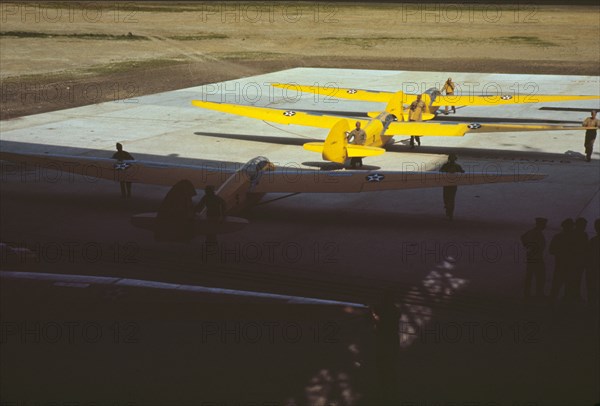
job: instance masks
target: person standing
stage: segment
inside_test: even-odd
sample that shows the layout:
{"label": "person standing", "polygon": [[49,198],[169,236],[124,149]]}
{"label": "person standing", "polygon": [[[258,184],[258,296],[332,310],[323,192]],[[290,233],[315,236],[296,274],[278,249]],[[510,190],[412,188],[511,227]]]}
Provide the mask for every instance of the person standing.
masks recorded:
{"label": "person standing", "polygon": [[[443,197],[445,212],[449,220],[453,220],[453,217],[455,205],[455,199],[457,191],[457,185],[451,185],[449,186],[443,186]],[[458,157],[454,154],[450,154],[448,157],[448,161],[440,168],[440,172],[449,173],[463,173],[465,172],[461,166],[456,162]]]}
{"label": "person standing", "polygon": [[566,296],[572,301],[577,302],[581,302],[581,283],[586,265],[588,250],[588,236],[585,230],[587,225],[587,220],[581,217],[576,219],[573,232],[573,268],[569,279],[567,282],[567,292]]}
{"label": "person standing", "polygon": [[596,117],[597,111],[591,111],[591,115],[583,121],[583,127],[595,127],[595,129],[590,129],[586,130],[585,135],[584,144],[586,157],[586,161],[590,163],[594,144],[597,134],[597,130],[599,126],[599,121]]}
{"label": "person standing", "polygon": [[[416,100],[412,102],[409,108],[408,119],[409,117],[409,122],[421,122],[423,113],[426,108],[426,104],[422,100],[422,95],[418,94]],[[415,148],[415,141],[419,146],[421,145],[420,136],[411,136],[410,141],[410,148],[413,149]]]}
{"label": "person standing", "polygon": [[536,283],[535,296],[539,298],[544,298],[545,274],[544,252],[546,245],[546,241],[543,232],[547,224],[547,219],[539,217],[535,219],[535,227],[524,233],[521,237],[521,241],[526,251],[526,274],[524,284],[524,298],[529,299],[531,295],[531,282],[534,277]]}
{"label": "person standing", "polygon": [[[115,159],[120,162],[130,160],[134,160],[134,157],[126,151],[123,148],[122,144],[116,142],[116,146],[117,152],[113,153],[112,159]],[[131,196],[132,182],[120,180],[121,196],[123,198],[130,198]]]}
{"label": "person standing", "polygon": [[[355,145],[365,145],[367,138],[366,132],[361,128],[361,122],[357,121],[355,125],[355,129],[349,132],[347,137],[347,141]],[[361,157],[352,157],[350,164],[351,168],[362,167],[363,165]]]}
{"label": "person standing", "polygon": [[[447,96],[451,96],[454,94],[455,84],[453,83],[451,78],[448,78],[443,87],[442,90]],[[449,114],[449,107],[447,104],[445,107],[444,114],[447,115]],[[456,110],[455,106],[452,106],[453,113],[455,114]]]}
{"label": "person standing", "polygon": [[574,223],[571,218],[566,218],[561,224],[562,231],[555,235],[550,242],[549,251],[555,258],[555,268],[552,281],[551,290],[551,299],[553,303],[557,301],[561,288],[565,286],[565,295],[567,295],[568,283],[572,270],[574,254],[573,253],[573,231]]}
{"label": "person standing", "polygon": [[[201,213],[206,209],[206,216],[209,222],[221,222],[225,219],[226,211],[226,204],[223,198],[222,198],[216,194],[214,186],[208,185],[205,189],[205,194],[201,199],[196,206],[195,211]],[[208,234],[206,240],[206,245],[218,243],[216,234]]]}
{"label": "person standing", "polygon": [[155,240],[162,241],[188,242],[192,240],[194,236],[194,210],[192,198],[197,194],[191,181],[184,179],[176,183],[169,191],[163,200],[158,210],[155,222]]}

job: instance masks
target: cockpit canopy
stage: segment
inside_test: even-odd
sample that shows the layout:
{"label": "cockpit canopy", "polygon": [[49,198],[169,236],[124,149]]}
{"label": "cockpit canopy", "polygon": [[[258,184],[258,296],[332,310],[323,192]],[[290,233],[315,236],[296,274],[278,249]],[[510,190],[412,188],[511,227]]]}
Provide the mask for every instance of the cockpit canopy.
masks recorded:
{"label": "cockpit canopy", "polygon": [[252,159],[245,164],[240,170],[247,175],[249,179],[253,181],[257,178],[261,171],[274,169],[274,166],[267,158],[262,156],[259,156]]}

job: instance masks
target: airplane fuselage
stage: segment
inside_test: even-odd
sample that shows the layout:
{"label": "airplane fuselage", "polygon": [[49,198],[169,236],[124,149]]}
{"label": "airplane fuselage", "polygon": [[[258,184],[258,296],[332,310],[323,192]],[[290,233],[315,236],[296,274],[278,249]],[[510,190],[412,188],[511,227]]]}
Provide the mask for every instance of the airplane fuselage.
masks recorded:
{"label": "airplane fuselage", "polygon": [[227,214],[236,214],[253,205],[259,202],[265,193],[257,193],[253,192],[253,188],[259,183],[264,173],[273,169],[273,164],[269,162],[267,158],[261,157],[256,157],[247,163],[240,169],[233,174],[216,190],[216,194],[225,201]]}
{"label": "airplane fuselage", "polygon": [[367,136],[364,146],[383,147],[390,143],[394,135],[386,135],[387,128],[390,123],[396,120],[396,116],[387,112],[382,112],[375,118],[370,120],[364,128],[364,130]]}

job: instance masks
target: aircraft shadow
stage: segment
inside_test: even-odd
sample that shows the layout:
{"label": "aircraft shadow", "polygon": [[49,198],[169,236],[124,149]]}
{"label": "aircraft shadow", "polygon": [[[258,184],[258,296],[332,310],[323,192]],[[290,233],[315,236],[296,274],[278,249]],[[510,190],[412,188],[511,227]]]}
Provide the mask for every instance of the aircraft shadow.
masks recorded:
{"label": "aircraft shadow", "polygon": [[389,152],[409,154],[420,153],[446,155],[452,153],[457,154],[460,158],[502,160],[526,160],[541,161],[550,163],[555,162],[564,162],[572,159],[583,160],[584,155],[580,153],[568,150],[563,153],[556,153],[540,151],[530,147],[524,147],[528,150],[509,150],[503,149],[481,148],[438,146],[432,146],[424,145],[411,150],[407,145],[410,140],[400,140],[392,145],[387,146],[386,149]]}
{"label": "aircraft shadow", "polygon": [[[385,147],[388,152],[410,154],[417,154],[421,153],[445,155],[452,153],[459,154],[461,158],[482,159],[521,160],[563,161],[571,159],[583,159],[583,155],[568,151],[564,153],[554,153],[539,151],[530,147],[525,151],[514,151],[502,149],[440,146],[427,145],[428,142],[435,142],[435,137],[424,137],[421,139],[422,145],[414,149],[409,148],[410,137],[397,136],[394,143]],[[266,136],[247,134],[226,134],[207,132],[196,132],[193,134],[205,136],[262,142],[284,145],[293,145],[302,146],[304,143],[312,141],[324,141],[320,140],[277,136]],[[302,163],[308,166],[318,167],[323,170],[330,169],[335,170],[342,167],[328,167],[328,162],[309,162]],[[381,168],[374,166],[364,166],[363,169],[368,170]]]}
{"label": "aircraft shadow", "polygon": [[320,141],[324,141],[322,140],[307,138],[300,138],[276,136],[267,136],[244,134],[212,133],[214,132],[196,132],[193,134],[198,135],[212,137],[227,139],[271,143],[276,144],[301,146],[307,142]]}
{"label": "aircraft shadow", "polygon": [[[242,216],[252,222],[272,222],[277,224],[294,223],[306,225],[333,226],[340,225],[346,227],[350,225],[357,230],[374,228],[408,230],[412,228],[437,230],[444,229],[451,229],[456,231],[467,230],[486,229],[492,226],[498,229],[514,230],[515,224],[494,219],[462,219],[459,214],[453,222],[447,220],[443,211],[443,204],[441,200],[432,201],[431,206],[440,206],[439,215],[406,213],[398,212],[371,212],[367,215],[359,215],[355,212],[345,208],[336,207],[331,209],[326,207],[292,208],[270,203],[253,207],[243,213]],[[464,213],[466,218],[469,213]]]}

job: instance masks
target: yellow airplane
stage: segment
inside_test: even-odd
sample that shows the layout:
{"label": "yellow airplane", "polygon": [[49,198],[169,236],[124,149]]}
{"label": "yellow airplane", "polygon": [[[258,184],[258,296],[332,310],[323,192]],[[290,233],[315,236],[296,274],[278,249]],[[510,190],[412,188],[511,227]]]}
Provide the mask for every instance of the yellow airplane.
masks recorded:
{"label": "yellow airplane", "polygon": [[[187,178],[195,188],[204,188],[209,185],[215,186],[215,193],[225,200],[227,217],[221,221],[207,219],[204,211],[193,217],[194,235],[221,234],[240,230],[247,225],[248,220],[231,216],[239,213],[244,209],[257,203],[268,193],[355,193],[424,188],[435,188],[452,185],[469,185],[540,180],[547,175],[528,173],[499,173],[479,172],[457,173],[387,171],[337,171],[315,170],[275,166],[265,157],[255,157],[240,167],[228,169],[221,166],[197,166],[138,161],[117,161],[113,159],[75,156],[23,154],[0,151],[0,160],[12,162],[22,169],[40,168],[66,172],[71,176],[81,176],[85,179],[96,178],[145,184],[171,186]],[[145,213],[132,216],[132,225],[150,230],[155,230],[157,213]]]}
{"label": "yellow airplane", "polygon": [[[192,104],[197,107],[283,124],[290,124],[326,128],[330,129],[328,136],[324,142],[310,142],[303,145],[306,150],[321,153],[323,160],[344,164],[348,158],[360,158],[380,155],[385,152],[384,146],[392,143],[393,135],[428,136],[462,136],[467,133],[474,133],[524,131],[579,130],[586,129],[585,127],[546,125],[535,125],[460,123],[439,123],[407,121],[398,121],[398,117],[403,117],[402,109],[401,94],[397,93],[391,96],[385,111],[376,113],[369,113],[372,119],[351,119],[344,117],[308,112],[211,102],[198,100],[193,100]],[[362,128],[366,133],[366,140],[363,146],[349,143],[347,137],[355,122],[360,123]]]}
{"label": "yellow airplane", "polygon": [[[573,101],[580,100],[598,100],[600,96],[586,95],[549,95],[527,94],[479,95],[442,95],[440,90],[436,88],[430,88],[421,94],[421,99],[425,104],[426,108],[422,118],[424,121],[433,119],[441,107],[446,105],[465,106],[502,106],[520,104]],[[300,85],[288,83],[289,84],[272,84],[272,86],[300,92],[317,94],[322,97],[344,99],[359,101],[389,103],[393,101],[404,107],[409,105],[416,100],[417,94],[407,94],[401,91],[393,92],[333,87]],[[399,121],[407,121],[408,109],[397,109],[395,113]],[[369,117],[375,118],[378,112],[368,112]]]}

